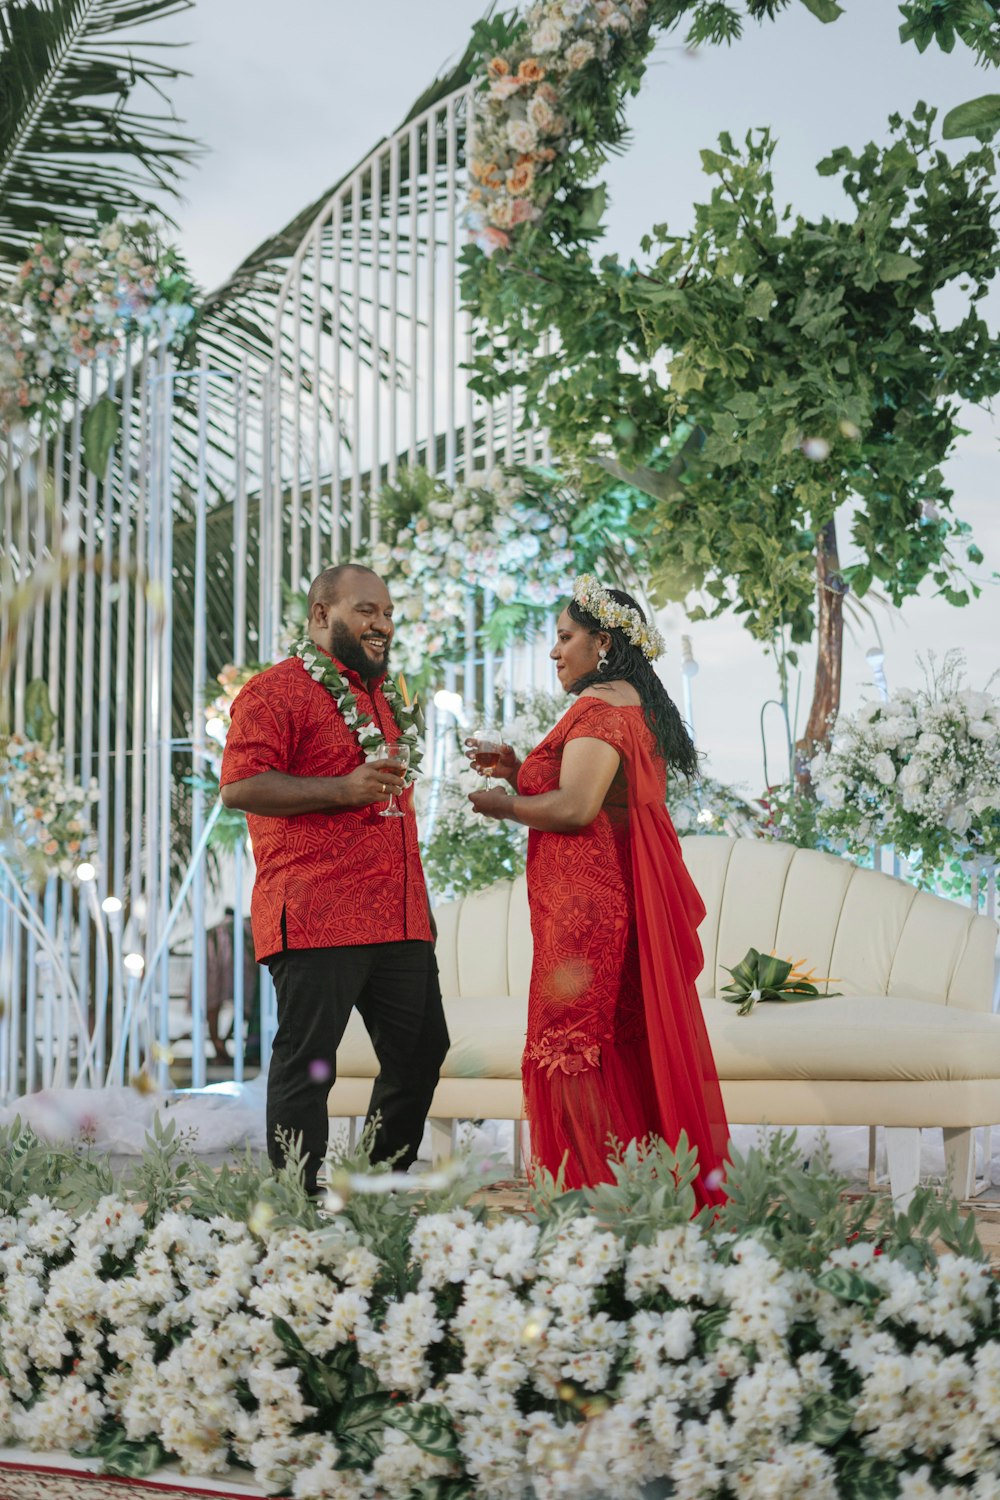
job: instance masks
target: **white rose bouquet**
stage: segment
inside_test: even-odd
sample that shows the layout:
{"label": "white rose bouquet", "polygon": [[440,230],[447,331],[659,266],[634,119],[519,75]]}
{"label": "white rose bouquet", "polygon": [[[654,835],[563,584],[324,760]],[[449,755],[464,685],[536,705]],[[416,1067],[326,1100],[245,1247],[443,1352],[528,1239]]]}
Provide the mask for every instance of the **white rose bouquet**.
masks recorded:
{"label": "white rose bouquet", "polygon": [[988,690],[972,691],[964,685],[962,654],[950,651],[936,674],[933,661],[923,689],[900,689],[885,702],[867,702],[857,713],[837,719],[830,748],[813,759],[813,782],[821,801],[820,824],[831,837],[844,840],[851,852],[862,853],[874,842],[894,845],[923,875],[956,857],[1000,858],[1000,699]]}

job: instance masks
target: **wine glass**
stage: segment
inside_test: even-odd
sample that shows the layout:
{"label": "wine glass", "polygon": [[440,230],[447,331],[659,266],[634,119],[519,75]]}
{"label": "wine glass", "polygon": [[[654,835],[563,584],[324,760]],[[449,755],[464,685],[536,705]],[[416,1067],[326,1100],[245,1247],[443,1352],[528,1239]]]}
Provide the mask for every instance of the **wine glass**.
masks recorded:
{"label": "wine glass", "polygon": [[485,727],[477,730],[471,738],[471,743],[477,764],[476,768],[486,777],[487,791],[492,789],[491,777],[495,772],[501,756],[503,741],[498,730]]}
{"label": "wine glass", "polygon": [[[378,760],[383,763],[388,763],[394,771],[401,773],[407,769],[409,761],[409,747],[400,742],[385,746],[378,756]],[[397,805],[395,794],[389,797],[388,805],[379,812],[381,817],[405,817],[404,811]]]}

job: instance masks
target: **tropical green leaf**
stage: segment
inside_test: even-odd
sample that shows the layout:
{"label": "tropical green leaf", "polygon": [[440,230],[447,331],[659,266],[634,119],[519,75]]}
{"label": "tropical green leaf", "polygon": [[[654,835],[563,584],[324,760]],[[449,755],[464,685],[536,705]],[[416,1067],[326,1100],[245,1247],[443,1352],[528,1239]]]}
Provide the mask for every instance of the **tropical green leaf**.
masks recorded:
{"label": "tropical green leaf", "polygon": [[33,679],[27,685],[25,693],[25,733],[28,738],[47,747],[51,744],[56,724],[56,717],[51,707],[48,684],[42,679]]}
{"label": "tropical green leaf", "polygon": [[142,39],[141,28],[188,10],[194,0],[6,0],[0,12],[0,260],[15,262],[43,225],[53,222],[69,234],[91,231],[96,218],[163,210],[164,198],[177,197],[179,176],[197,152],[195,141],[177,132],[175,116],[167,104],[157,113],[129,105],[134,90],[163,99],[165,86],[182,74],[163,58],[164,41]]}
{"label": "tropical green leaf", "polygon": [[832,1266],[823,1271],[816,1279],[816,1286],[842,1301],[860,1304],[867,1307],[877,1304],[882,1299],[882,1293],[876,1285],[848,1267]]}
{"label": "tropical green leaf", "polygon": [[895,1465],[862,1453],[850,1453],[843,1456],[838,1463],[839,1477],[837,1493],[841,1500],[896,1500],[900,1492],[898,1473]]}
{"label": "tropical green leaf", "polygon": [[695,1322],[694,1329],[699,1348],[703,1353],[710,1354],[718,1348],[723,1338],[723,1329],[730,1316],[730,1309],[726,1307],[713,1309],[699,1317]]}
{"label": "tropical green leaf", "polygon": [[987,94],[965,102],[948,111],[942,122],[942,134],[945,139],[953,139],[970,136],[989,139],[1000,129],[1000,94]]}
{"label": "tropical green leaf", "polygon": [[803,1403],[802,1423],[797,1434],[797,1442],[811,1442],[828,1447],[837,1443],[850,1428],[856,1404],[826,1392],[817,1392]]}
{"label": "tropical green leaf", "polygon": [[83,447],[85,463],[90,472],[102,479],[106,476],[108,459],[116,441],[121,423],[119,408],[115,400],[107,395],[103,395],[88,409],[82,425]]}
{"label": "tropical green leaf", "polygon": [[428,1453],[457,1463],[461,1457],[450,1414],[444,1406],[413,1403],[388,1409],[384,1416],[385,1423],[404,1433],[417,1446]]}
{"label": "tropical green leaf", "polygon": [[141,1478],[149,1475],[166,1462],[168,1455],[156,1437],[138,1441],[128,1440],[124,1430],[116,1422],[106,1421],[99,1430],[92,1445],[86,1452],[88,1456],[100,1458],[104,1469],[108,1473],[129,1479]]}
{"label": "tropical green leaf", "polygon": [[801,0],[801,2],[812,15],[825,24],[835,22],[843,12],[843,8],[833,0]]}

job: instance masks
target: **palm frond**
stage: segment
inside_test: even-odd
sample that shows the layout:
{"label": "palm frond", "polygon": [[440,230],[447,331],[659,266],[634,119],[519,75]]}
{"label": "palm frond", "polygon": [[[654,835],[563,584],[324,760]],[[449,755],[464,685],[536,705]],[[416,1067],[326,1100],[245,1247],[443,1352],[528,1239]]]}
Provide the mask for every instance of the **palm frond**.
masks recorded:
{"label": "palm frond", "polygon": [[53,222],[69,234],[90,230],[97,214],[163,212],[163,197],[177,197],[179,176],[198,151],[195,142],[179,132],[170,104],[151,114],[144,107],[146,94],[165,99],[164,85],[183,74],[157,55],[169,44],[136,38],[137,29],[190,9],[194,0],[0,0],[0,263],[17,261],[40,227]]}

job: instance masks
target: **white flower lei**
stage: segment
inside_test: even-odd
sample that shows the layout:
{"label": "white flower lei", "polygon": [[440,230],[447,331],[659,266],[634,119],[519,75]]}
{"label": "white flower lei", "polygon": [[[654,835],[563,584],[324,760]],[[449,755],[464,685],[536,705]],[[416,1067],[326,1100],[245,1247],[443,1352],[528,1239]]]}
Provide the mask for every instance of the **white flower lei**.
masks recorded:
{"label": "white flower lei", "polygon": [[[369,716],[360,711],[356,696],[330,656],[324,652],[307,636],[296,642],[294,653],[302,662],[310,676],[330,694],[350,731],[354,733],[363,752],[368,755],[385,743],[385,736]],[[382,693],[389,705],[399,731],[399,742],[408,748],[409,756],[406,783],[411,784],[423,756],[420,746],[421,721],[417,704],[406,705],[399,688],[387,675],[382,685]]]}
{"label": "white flower lei", "polygon": [[617,628],[622,630],[632,645],[636,647],[652,662],[665,652],[666,647],[662,635],[655,627],[645,622],[637,610],[616,602],[593,574],[581,574],[575,579],[572,599],[609,630]]}

